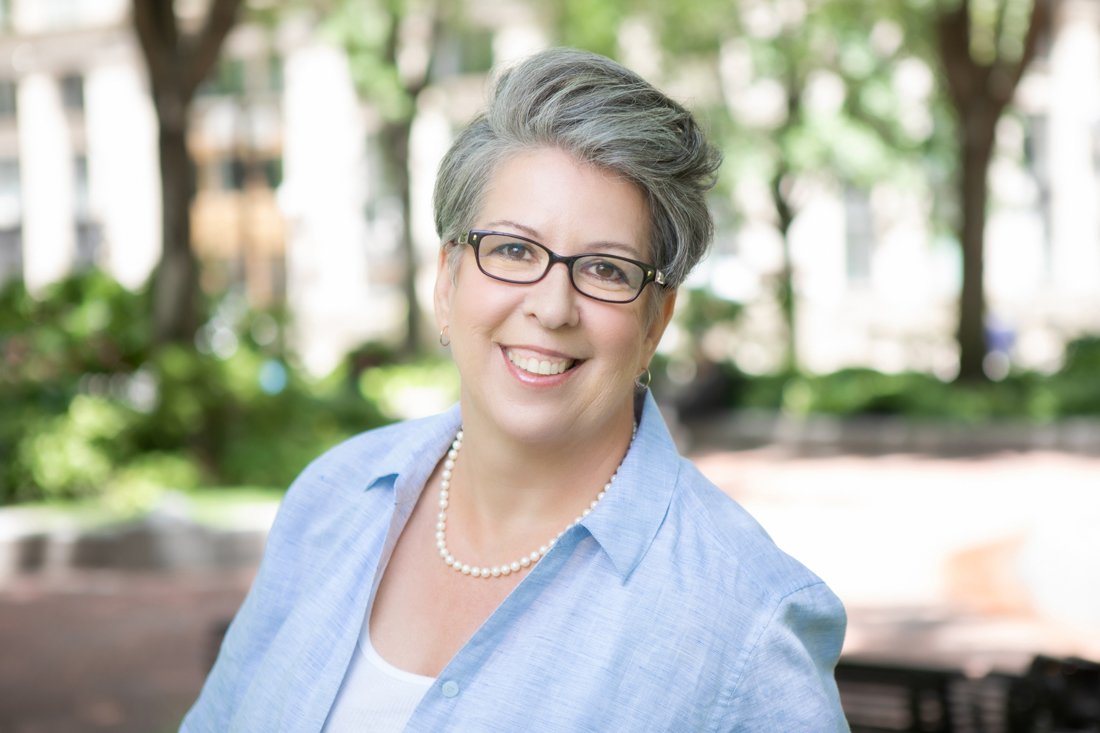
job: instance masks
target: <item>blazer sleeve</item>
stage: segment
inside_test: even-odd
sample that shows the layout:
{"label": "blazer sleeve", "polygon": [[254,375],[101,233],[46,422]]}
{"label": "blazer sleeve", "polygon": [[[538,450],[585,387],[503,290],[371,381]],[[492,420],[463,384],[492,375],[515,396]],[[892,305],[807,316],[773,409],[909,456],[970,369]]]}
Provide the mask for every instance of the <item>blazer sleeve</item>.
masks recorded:
{"label": "blazer sleeve", "polygon": [[759,635],[747,663],[735,684],[716,730],[743,733],[763,731],[788,731],[792,733],[824,733],[849,732],[849,727],[841,706],[834,673],[843,642],[847,618],[841,602],[824,583],[818,582],[784,596]]}

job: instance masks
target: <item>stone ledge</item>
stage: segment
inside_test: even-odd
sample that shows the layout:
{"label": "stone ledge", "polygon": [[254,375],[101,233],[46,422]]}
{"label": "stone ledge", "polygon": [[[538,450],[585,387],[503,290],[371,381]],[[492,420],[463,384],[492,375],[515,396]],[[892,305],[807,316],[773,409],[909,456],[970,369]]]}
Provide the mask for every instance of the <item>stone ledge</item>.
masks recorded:
{"label": "stone ledge", "polygon": [[192,519],[179,501],[170,500],[156,507],[148,514],[137,520],[97,528],[82,528],[72,522],[16,508],[5,510],[0,522],[0,588],[12,578],[22,575],[61,573],[73,570],[113,570],[162,572],[231,570],[256,566],[261,558],[269,522],[264,521],[238,522],[236,526],[222,528],[209,526]]}
{"label": "stone ledge", "polygon": [[819,415],[798,417],[767,411],[740,410],[695,419],[677,426],[679,436],[692,450],[715,449],[733,450],[772,446],[807,455],[908,453],[925,454],[950,457],[1005,452],[1043,451],[1092,456],[1100,456],[1100,420],[1080,418],[1042,424],[1010,421],[974,425],[913,420],[890,416],[864,416],[845,418]]}

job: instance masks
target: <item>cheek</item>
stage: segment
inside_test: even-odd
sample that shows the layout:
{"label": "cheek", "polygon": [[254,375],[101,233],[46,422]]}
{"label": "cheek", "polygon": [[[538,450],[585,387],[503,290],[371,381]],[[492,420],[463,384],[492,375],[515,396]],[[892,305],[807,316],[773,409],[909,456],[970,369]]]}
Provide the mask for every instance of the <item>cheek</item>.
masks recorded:
{"label": "cheek", "polygon": [[603,333],[615,334],[612,338],[608,339],[607,345],[617,354],[624,370],[633,370],[645,350],[645,340],[647,321],[644,311],[638,310],[628,314],[624,314],[611,324],[605,324]]}
{"label": "cheek", "polygon": [[521,305],[517,292],[513,288],[493,282],[471,282],[471,274],[475,276],[481,274],[464,272],[460,275],[452,295],[451,305],[455,325],[465,331],[472,333],[488,333],[507,319],[520,311]]}

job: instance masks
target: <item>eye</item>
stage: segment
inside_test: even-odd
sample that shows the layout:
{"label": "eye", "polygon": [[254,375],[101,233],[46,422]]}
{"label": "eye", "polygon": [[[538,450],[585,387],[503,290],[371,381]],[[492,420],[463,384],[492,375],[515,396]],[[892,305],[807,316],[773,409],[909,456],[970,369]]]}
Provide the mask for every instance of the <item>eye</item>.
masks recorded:
{"label": "eye", "polygon": [[495,244],[485,254],[493,258],[517,262],[532,259],[535,255],[533,246],[523,242],[513,241],[508,241],[503,243]]}
{"label": "eye", "polygon": [[611,284],[628,283],[630,279],[622,267],[613,260],[605,258],[592,258],[584,261],[583,270],[583,275]]}

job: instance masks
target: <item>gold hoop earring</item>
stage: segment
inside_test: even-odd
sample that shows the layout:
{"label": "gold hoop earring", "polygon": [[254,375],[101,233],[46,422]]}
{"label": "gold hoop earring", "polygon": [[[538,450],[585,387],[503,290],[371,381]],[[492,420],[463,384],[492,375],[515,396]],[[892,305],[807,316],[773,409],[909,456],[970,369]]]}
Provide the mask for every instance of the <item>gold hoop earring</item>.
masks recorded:
{"label": "gold hoop earring", "polygon": [[451,342],[449,337],[447,333],[449,326],[444,326],[441,330],[439,334],[439,342],[441,346],[445,348],[449,346]]}
{"label": "gold hoop earring", "polygon": [[652,374],[647,366],[635,379],[635,386],[640,391],[645,391],[649,386],[652,378]]}

